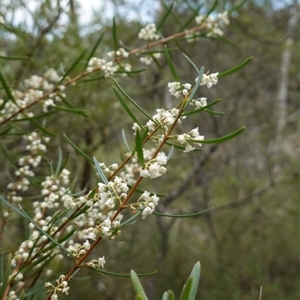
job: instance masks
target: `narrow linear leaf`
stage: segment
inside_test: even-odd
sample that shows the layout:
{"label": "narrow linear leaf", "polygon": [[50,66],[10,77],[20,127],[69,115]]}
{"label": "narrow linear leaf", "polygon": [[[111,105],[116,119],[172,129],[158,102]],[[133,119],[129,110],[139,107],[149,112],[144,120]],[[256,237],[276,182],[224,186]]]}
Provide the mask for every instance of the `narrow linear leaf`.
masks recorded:
{"label": "narrow linear leaf", "polygon": [[109,183],[99,163],[95,157],[93,157],[94,163],[99,176],[106,185]]}
{"label": "narrow linear leaf", "polygon": [[59,82],[58,85],[62,83],[67,76],[72,72],[81,61],[85,54],[86,54],[87,50],[87,47],[78,57],[65,73],[62,78]]}
{"label": "narrow linear leaf", "polygon": [[240,9],[244,4],[247,0],[242,0],[240,4],[238,4],[228,11],[229,15],[230,14],[234,11],[236,11]]}
{"label": "narrow linear leaf", "polygon": [[165,292],[164,292],[162,300],[175,300],[175,296],[173,292],[174,291],[169,290]]}
{"label": "narrow linear leaf", "polygon": [[135,116],[133,112],[130,109],[119,93],[114,86],[112,87],[115,94],[117,98],[127,113],[132,119],[135,123],[137,123],[141,128],[142,126],[142,125]]}
{"label": "narrow linear leaf", "polygon": [[181,294],[179,300],[192,300],[192,298],[190,298],[191,289],[193,281],[193,278],[191,277],[189,277],[186,282],[181,292]]}
{"label": "narrow linear leaf", "polygon": [[[174,148],[181,149],[181,150],[185,150],[185,146],[180,146],[182,145],[175,144],[168,142],[165,143],[170,146],[174,146]],[[197,148],[192,151],[203,151],[201,148]]]}
{"label": "narrow linear leaf", "polygon": [[[176,23],[182,26],[183,24],[181,18],[178,16],[177,15],[175,12],[174,14],[172,10],[171,13],[172,17],[176,20]],[[162,3],[165,9],[168,9],[168,7],[166,3],[165,4],[163,0],[161,3]]]}
{"label": "narrow linear leaf", "polygon": [[0,55],[0,59],[9,60],[24,60],[28,59],[28,56],[4,56]]}
{"label": "narrow linear leaf", "polygon": [[130,274],[133,285],[136,293],[142,297],[141,299],[146,300],[148,300],[148,297],[147,297],[140,281],[136,273],[135,273],[132,269]]}
{"label": "narrow linear leaf", "polygon": [[75,114],[81,115],[87,117],[88,117],[88,112],[89,111],[75,108],[70,108],[59,106],[55,106],[54,109],[58,111],[63,111]]}
{"label": "narrow linear leaf", "polygon": [[199,75],[200,72],[198,68],[195,64],[188,56],[183,53],[182,53],[185,57],[191,64],[195,69]]}
{"label": "narrow linear leaf", "polygon": [[139,211],[133,215],[125,221],[120,224],[120,227],[122,227],[128,224],[132,223],[132,221],[138,217],[141,213],[141,211]]}
{"label": "narrow linear leaf", "polygon": [[223,115],[226,113],[224,112],[220,112],[214,111],[207,109],[205,109],[205,113],[206,112],[213,115]]}
{"label": "narrow linear leaf", "polygon": [[174,214],[176,215],[170,214],[159,213],[154,211],[153,214],[160,216],[166,217],[177,218],[185,218],[194,217],[200,215],[209,211],[213,209],[215,207],[212,207],[210,208],[200,212],[189,214],[184,214],[180,215]]}
{"label": "narrow linear leaf", "polygon": [[57,162],[55,174],[58,176],[61,170],[63,155],[61,147],[58,147],[58,162]]}
{"label": "narrow linear leaf", "polygon": [[174,0],[173,0],[163,16],[161,20],[156,27],[158,32],[160,29],[163,25],[172,11],[174,4]]}
{"label": "narrow linear leaf", "polygon": [[166,60],[173,77],[176,82],[180,82],[179,78],[176,72],[175,68],[173,64],[170,56],[169,53],[167,46],[164,46]]}
{"label": "narrow linear leaf", "polygon": [[57,135],[53,133],[52,133],[46,129],[41,125],[32,119],[28,119],[29,122],[30,120],[30,124],[31,123],[45,134],[49,136],[55,137]]}
{"label": "narrow linear leaf", "polygon": [[90,54],[89,55],[85,65],[85,69],[84,67],[85,70],[88,65],[89,60],[93,57],[95,53],[103,38],[105,32],[102,32],[102,33],[96,42]]}
{"label": "narrow linear leaf", "polygon": [[39,119],[44,118],[51,115],[56,113],[56,110],[52,110],[52,111],[45,113],[39,114],[41,115],[36,115],[32,117],[25,117],[18,119],[14,119],[10,122],[21,122],[26,121]]}
{"label": "narrow linear leaf", "polygon": [[201,266],[199,260],[194,266],[191,272],[190,277],[193,278],[193,279],[189,295],[189,300],[193,300],[196,299],[196,296],[198,288],[200,278]]}
{"label": "narrow linear leaf", "polygon": [[245,129],[246,127],[244,126],[242,127],[236,131],[228,135],[218,138],[212,139],[208,139],[200,141],[194,140],[189,140],[195,143],[209,144],[220,143],[230,140],[242,133]]}
{"label": "narrow linear leaf", "polygon": [[155,123],[156,123],[149,114],[144,111],[133,99],[129,97],[129,96],[121,87],[113,77],[111,77],[111,78],[117,86],[118,88],[127,99],[141,112],[151,120]]}
{"label": "narrow linear leaf", "polygon": [[174,146],[172,145],[169,152],[167,157],[167,161],[170,161],[168,160],[172,157],[174,149]]}
{"label": "narrow linear leaf", "polygon": [[[150,192],[150,195],[153,196],[154,194],[159,197],[164,197],[168,194],[153,193]],[[141,194],[145,192],[145,190],[139,189],[138,188],[134,190],[136,191],[134,192]],[[133,187],[129,185],[128,185],[131,189]]]}
{"label": "narrow linear leaf", "polygon": [[214,10],[215,12],[215,9],[219,1],[217,0],[213,3],[213,4],[210,10],[208,11],[207,16],[209,16]]}
{"label": "narrow linear leaf", "polygon": [[123,141],[128,151],[130,152],[133,150],[131,150],[127,140],[126,133],[124,129],[123,128],[121,132]]}
{"label": "narrow linear leaf", "polygon": [[[69,232],[64,236],[58,240],[58,243],[62,243],[71,238],[77,230],[77,228],[75,228]],[[45,248],[38,252],[41,253],[48,252],[50,250],[55,247],[55,245],[51,245]]]}
{"label": "narrow linear leaf", "polygon": [[[129,274],[123,274],[111,272],[103,269],[89,268],[92,269],[100,273],[102,273],[108,275],[119,277],[131,277],[131,275]],[[157,271],[157,270],[154,271],[149,273],[137,274],[137,276],[141,277],[145,277],[150,276],[158,272]]]}
{"label": "narrow linear leaf", "polygon": [[223,72],[219,74],[218,73],[218,78],[221,78],[229,75],[234,73],[238,71],[248,64],[253,58],[253,56],[249,58],[239,65],[227,71]]}
{"label": "narrow linear leaf", "polygon": [[192,8],[189,4],[190,3],[186,3],[190,6],[189,7],[193,12],[193,14],[191,16],[186,22],[179,30],[179,32],[183,31],[190,23],[194,21],[196,16],[198,15],[201,8],[202,6],[203,8],[203,4],[202,4],[197,8],[195,10],[193,9]]}
{"label": "narrow linear leaf", "polygon": [[5,104],[5,103],[10,100],[15,104],[16,104],[16,101],[6,81],[4,76],[0,70],[0,80],[5,91],[8,97],[8,98],[2,105],[3,108]]}
{"label": "narrow linear leaf", "polygon": [[140,130],[136,130],[135,141],[135,151],[137,152],[137,156],[139,164],[143,167],[145,166],[145,163],[143,149],[143,141],[140,132]]}
{"label": "narrow linear leaf", "polygon": [[6,290],[7,284],[8,286],[9,277],[11,274],[11,268],[12,253],[9,253],[9,256],[8,254],[6,262],[4,261],[5,257],[5,255],[1,255],[0,257],[1,261],[1,279],[2,281],[0,287],[0,293],[1,299],[4,299],[4,294]]}
{"label": "narrow linear leaf", "polygon": [[202,111],[204,111],[208,108],[213,106],[219,102],[220,102],[221,98],[215,100],[203,107],[190,111],[182,114],[184,116],[190,115],[198,113]]}
{"label": "narrow linear leaf", "polygon": [[85,153],[74,144],[65,134],[63,135],[64,137],[67,141],[76,151],[76,152],[84,157],[92,163],[94,163],[94,160]]}
{"label": "narrow linear leaf", "polygon": [[191,93],[189,97],[189,99],[184,105],[184,109],[183,107],[184,111],[186,109],[193,98],[199,87],[203,76],[204,71],[204,67],[202,66],[200,69],[199,75],[198,75],[195,86],[193,88]]}
{"label": "narrow linear leaf", "polygon": [[72,257],[72,254],[65,248],[54,239],[41,228],[30,218],[20,205],[19,206],[19,207],[23,215],[27,219],[34,225],[34,227],[44,235],[58,247],[64,252],[71,257]]}
{"label": "narrow linear leaf", "polygon": [[113,43],[114,51],[117,51],[118,49],[117,37],[117,33],[116,22],[115,17],[113,17],[113,29],[112,27],[113,35]]}

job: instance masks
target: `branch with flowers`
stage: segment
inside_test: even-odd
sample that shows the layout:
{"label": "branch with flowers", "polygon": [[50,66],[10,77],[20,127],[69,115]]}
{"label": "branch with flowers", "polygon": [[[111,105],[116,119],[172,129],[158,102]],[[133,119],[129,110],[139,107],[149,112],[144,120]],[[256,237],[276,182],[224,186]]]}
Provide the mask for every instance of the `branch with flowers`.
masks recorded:
{"label": "branch with flowers", "polygon": [[[221,73],[213,73],[205,72],[204,67],[198,68],[189,57],[185,57],[195,70],[195,82],[181,83],[167,46],[168,42],[183,39],[189,42],[195,42],[201,37],[218,37],[223,35],[222,28],[229,23],[228,13],[201,15],[195,17],[196,26],[192,28],[184,28],[179,32],[164,38],[159,30],[172,11],[172,4],[167,10],[159,25],[149,24],[140,30],[137,37],[147,44],[133,49],[118,48],[115,41],[113,51],[108,52],[104,59],[93,56],[102,39],[102,35],[86,60],[85,71],[70,79],[69,74],[83,59],[86,53],[82,53],[64,74],[60,75],[53,69],[49,69],[43,77],[35,75],[23,81],[23,90],[12,90],[1,72],[0,79],[6,95],[0,102],[0,115],[1,135],[3,140],[15,129],[13,121],[18,120],[18,124],[30,124],[37,129],[32,132],[23,132],[23,138],[27,143],[24,155],[18,158],[17,163],[13,162],[14,178],[6,187],[6,192],[1,195],[2,209],[2,237],[4,237],[6,224],[11,215],[17,214],[29,221],[29,236],[14,252],[5,255],[5,273],[2,279],[0,294],[2,299],[23,299],[35,296],[35,289],[47,276],[44,271],[46,266],[51,267],[51,263],[62,261],[65,256],[72,258],[73,266],[68,270],[64,270],[54,283],[47,280],[43,285],[48,293],[47,299],[56,300],[60,293],[68,295],[70,287],[70,280],[84,267],[101,274],[116,275],[104,269],[107,257],[91,258],[94,249],[105,239],[113,240],[121,234],[121,230],[140,217],[144,219],[155,212],[161,196],[151,191],[139,189],[141,182],[161,177],[167,173],[167,164],[172,162],[172,155],[175,149],[186,152],[201,150],[202,144],[221,143],[236,137],[243,131],[244,127],[225,136],[207,140],[199,131],[198,127],[192,128],[187,132],[178,134],[177,128],[192,115],[203,112],[214,113],[209,108],[217,104],[220,100],[208,102],[206,97],[196,97],[201,87],[210,88],[216,85],[219,79],[237,71],[250,62],[250,58],[231,70]],[[30,193],[33,184],[37,184],[34,179],[42,162],[52,135],[46,127],[36,122],[37,119],[62,110],[84,114],[79,108],[58,106],[58,102],[66,103],[66,95],[64,90],[85,79],[98,80],[91,75],[100,73],[102,77],[112,81],[115,96],[132,121],[134,146],[130,147],[125,131],[122,132],[123,141],[127,149],[123,161],[108,165],[88,156],[66,136],[65,138],[74,149],[92,163],[99,178],[98,185],[88,192],[74,193],[70,184],[70,173],[63,163],[61,153],[55,170],[38,183],[40,187],[40,197],[32,197],[31,212],[27,213],[23,207],[24,195]],[[119,83],[116,76],[120,73],[126,76],[133,72],[132,65],[126,62],[127,58],[140,56],[140,61],[148,66],[162,55],[163,53],[173,78],[168,84],[169,93],[178,103],[171,109],[160,108],[152,115],[145,111],[127,92]],[[186,283],[183,293],[189,295],[186,299],[194,299],[200,275],[200,265],[196,264],[191,274],[191,280]],[[142,293],[140,299],[146,299],[135,273],[131,273],[131,277],[136,290]],[[138,114],[133,111],[133,106],[142,115],[147,118],[147,122],[142,123]],[[41,105],[40,115],[35,115],[31,108]],[[173,299],[170,292],[170,298],[165,294],[164,299]],[[165,45],[163,50],[156,48],[161,45]],[[116,32],[115,21],[112,30]],[[187,288],[193,286],[192,292]]]}

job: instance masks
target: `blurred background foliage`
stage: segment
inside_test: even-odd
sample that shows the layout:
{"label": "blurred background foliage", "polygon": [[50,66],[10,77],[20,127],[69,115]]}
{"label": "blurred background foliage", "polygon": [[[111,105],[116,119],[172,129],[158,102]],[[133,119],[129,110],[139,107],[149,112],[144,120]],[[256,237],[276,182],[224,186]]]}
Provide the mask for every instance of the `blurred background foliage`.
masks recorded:
{"label": "blurred background foliage", "polygon": [[[207,214],[189,219],[171,219],[152,216],[124,229],[121,236],[113,241],[106,241],[100,244],[95,255],[106,256],[106,270],[127,274],[132,268],[138,273],[149,272],[158,269],[156,275],[141,279],[150,299],[159,299],[168,287],[178,294],[191,268],[198,259],[202,265],[199,298],[204,300],[233,299],[258,299],[260,287],[263,286],[263,299],[295,299],[300,297],[299,272],[299,102],[300,83],[299,62],[299,27],[292,24],[299,12],[298,1],[246,0],[239,10],[234,12],[223,39],[214,40],[205,38],[190,44],[184,41],[178,43],[183,51],[198,65],[212,72],[225,71],[254,55],[252,62],[239,72],[219,80],[218,85],[210,90],[202,87],[201,92],[210,101],[222,97],[217,109],[226,113],[220,116],[201,114],[201,118],[197,115],[181,128],[183,132],[198,126],[201,134],[208,138],[224,135],[246,125],[246,129],[240,137],[217,146],[204,146],[203,151],[186,154],[175,150],[166,176],[150,182],[147,188],[154,192],[167,194],[160,202],[159,211],[174,213],[196,212],[214,206]],[[40,1],[2,1],[1,14],[5,17],[6,27],[1,27],[1,56],[27,56],[28,59],[15,61],[1,60],[2,71],[12,86],[19,87],[22,81],[32,75],[42,75],[47,69],[66,70],[85,49],[91,50],[100,36],[105,31],[102,42],[95,55],[100,57],[113,48],[111,15],[116,15],[117,33],[120,44],[131,47],[141,45],[137,38],[138,31],[148,21],[159,22],[169,2],[160,0],[135,1],[117,0],[105,0],[105,4],[95,10],[90,22],[80,23],[81,8],[86,4],[77,0],[63,1],[46,0]],[[93,166],[77,154],[64,138],[63,133],[89,155],[109,164],[115,162],[126,150],[121,137],[121,129],[125,127],[129,140],[132,124],[112,92],[110,79],[76,83],[77,85],[66,90],[67,99],[72,106],[86,110],[88,117],[59,112],[39,121],[55,134],[47,154],[50,160],[57,161],[57,147],[62,147],[74,180],[74,191],[89,190],[97,183]],[[118,81],[131,97],[150,113],[163,106],[169,108],[172,104],[166,85],[172,78],[164,58],[159,59],[160,68],[153,64],[144,72],[127,77],[117,76]],[[88,271],[82,271],[72,280],[70,299],[133,299],[134,292],[129,279],[93,275]],[[183,22],[191,16],[191,9],[204,4],[200,11],[207,12],[213,1],[180,0],[175,2],[174,11],[161,30],[164,36],[175,33]],[[195,72],[179,50],[170,53],[182,82],[194,82]],[[16,240],[10,243],[7,250],[14,250],[27,233],[24,229],[25,220],[18,220],[13,233]],[[21,139],[4,140],[5,147],[17,155],[24,147]],[[217,11],[229,10],[241,2],[233,0],[219,0]],[[1,159],[2,189],[9,179],[8,163]],[[74,76],[84,70],[84,61],[69,75]],[[136,69],[143,69],[137,58],[130,58]],[[23,130],[32,131],[32,125],[24,125]],[[49,166],[45,165],[44,175],[49,173]],[[65,270],[70,263],[66,257]],[[281,97],[282,88],[287,92]],[[171,42],[169,48],[176,47]],[[284,60],[289,54],[289,61]]]}

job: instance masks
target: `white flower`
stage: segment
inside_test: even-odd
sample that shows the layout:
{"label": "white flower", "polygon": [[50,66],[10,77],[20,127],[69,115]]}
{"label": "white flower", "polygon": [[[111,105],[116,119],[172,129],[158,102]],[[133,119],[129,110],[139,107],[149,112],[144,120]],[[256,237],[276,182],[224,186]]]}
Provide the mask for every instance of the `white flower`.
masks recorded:
{"label": "white flower", "polygon": [[139,38],[145,40],[155,40],[159,39],[159,35],[157,34],[156,33],[156,25],[154,23],[150,23],[152,24],[149,24],[145,27],[141,29],[138,35]]}
{"label": "white flower", "polygon": [[104,255],[102,258],[101,256],[98,260],[98,265],[102,268],[104,268],[105,262],[106,264],[105,257]]}

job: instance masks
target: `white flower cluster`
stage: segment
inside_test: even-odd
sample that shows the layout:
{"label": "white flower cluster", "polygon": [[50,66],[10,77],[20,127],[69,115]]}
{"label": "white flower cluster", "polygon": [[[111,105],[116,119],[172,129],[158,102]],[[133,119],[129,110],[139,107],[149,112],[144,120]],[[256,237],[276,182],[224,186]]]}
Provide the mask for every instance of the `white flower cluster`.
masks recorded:
{"label": "white flower cluster", "polygon": [[192,99],[190,105],[195,105],[195,109],[196,109],[207,106],[207,98],[203,97],[195,99]]}
{"label": "white flower cluster", "polygon": [[105,260],[105,256],[98,258],[98,260],[94,259],[93,260],[88,262],[83,265],[85,265],[92,268],[97,269],[103,269],[106,262]]}
{"label": "white flower cluster", "polygon": [[148,40],[158,40],[160,36],[157,34],[155,33],[157,32],[156,25],[154,23],[150,23],[152,24],[149,24],[145,27],[141,29],[138,35],[139,39]]}
{"label": "white flower cluster", "polygon": [[[3,121],[4,118],[7,118],[16,113],[21,109],[26,107],[31,103],[40,99],[43,97],[44,93],[53,90],[62,77],[61,78],[54,69],[50,69],[42,76],[33,75],[28,79],[24,79],[23,85],[26,90],[27,91],[23,92],[16,90],[12,91],[12,95],[13,95],[15,99],[15,103],[10,99],[6,101],[3,107],[0,112],[0,121]],[[55,101],[59,101],[67,95],[61,93],[66,87],[60,84],[58,92],[54,92],[49,95],[49,98],[39,102],[43,105],[43,111],[48,113],[48,107],[55,106]],[[19,114],[15,117],[20,120],[24,114],[28,117],[32,117],[35,115],[31,112],[27,112],[25,113]],[[2,106],[5,100],[0,99],[0,106]]]}
{"label": "white flower cluster", "polygon": [[[217,71],[216,73],[212,73],[208,75],[204,74],[203,74],[200,84],[201,86],[205,85],[208,87],[206,88],[211,88],[212,86],[217,84],[218,80],[218,74],[219,74]],[[194,80],[197,81],[198,77]]]}
{"label": "white flower cluster", "polygon": [[[200,141],[204,140],[204,136],[200,135],[199,132],[198,127],[194,129],[187,133],[177,135],[177,139],[180,144],[185,144],[186,146],[184,152],[189,152],[194,150],[196,148],[189,144],[190,140],[191,142],[196,141]],[[198,146],[201,147],[202,145],[202,144],[197,142]]]}
{"label": "white flower cluster", "polygon": [[[166,110],[162,108],[163,109],[156,109],[157,114],[155,114],[152,118],[152,120],[150,120],[146,123],[146,127],[148,127],[149,131],[152,132],[157,126],[157,125],[161,126],[164,131],[167,131],[169,126],[173,124],[178,115],[179,111],[177,108],[173,108],[170,110]],[[178,120],[178,124],[180,124],[182,120]]]}
{"label": "white flower cluster", "polygon": [[88,240],[87,240],[82,244],[78,243],[72,244],[73,241],[72,241],[67,249],[73,256],[73,257],[77,259],[84,255],[90,248],[91,245],[90,244]]}
{"label": "white flower cluster", "polygon": [[12,191],[6,197],[13,202],[22,202],[22,197],[17,195],[16,191],[27,191],[30,183],[27,177],[34,177],[35,175],[33,169],[37,167],[40,163],[42,158],[40,154],[47,151],[46,145],[41,142],[50,142],[48,137],[42,139],[37,132],[33,132],[23,138],[29,142],[25,149],[31,153],[23,157],[19,158],[18,163],[20,167],[14,172],[17,178],[16,182],[8,183],[7,188]]}
{"label": "white flower cluster", "polygon": [[142,219],[145,219],[147,215],[148,215],[152,214],[155,208],[158,204],[159,198],[156,194],[151,195],[148,191],[144,191],[143,193],[138,200],[137,204],[139,209],[142,209]]}
{"label": "white flower cluster", "polygon": [[168,85],[169,90],[170,94],[176,96],[174,97],[179,98],[181,94],[184,94],[182,95],[187,96],[192,86],[190,83],[180,84],[182,83],[178,82],[174,81],[176,82],[169,82]]}
{"label": "white flower cluster", "polygon": [[116,220],[112,221],[108,218],[105,220],[100,224],[94,227],[90,227],[82,231],[84,238],[92,240],[96,240],[99,237],[105,238],[114,239],[116,235],[120,234],[122,232],[119,230],[120,224],[120,220]]}
{"label": "white flower cluster", "polygon": [[114,75],[114,73],[118,71],[119,70],[119,66],[112,61],[107,61],[104,59],[99,58],[95,57],[93,57],[89,60],[88,65],[88,66],[86,70],[88,72],[92,72],[95,70],[102,70],[104,73],[104,77],[107,78],[108,78]]}
{"label": "white flower cluster", "polygon": [[147,55],[143,57],[140,58],[140,61],[145,64],[148,65],[149,65],[153,62],[154,58],[157,59],[159,59],[161,57],[161,53],[152,53],[151,55]]}
{"label": "white flower cluster", "polygon": [[228,12],[224,11],[223,13],[220,13],[214,18],[210,16],[200,15],[196,17],[195,22],[200,25],[201,24],[205,24],[206,27],[208,31],[207,36],[210,37],[215,37],[222,36],[223,34],[223,30],[222,32],[221,27],[223,27],[229,24]]}
{"label": "white flower cluster", "polygon": [[68,281],[65,280],[65,275],[60,275],[59,279],[56,280],[56,282],[57,286],[52,285],[51,282],[45,282],[44,286],[48,289],[50,288],[53,293],[50,299],[53,300],[58,300],[58,296],[57,293],[59,292],[68,296],[70,287],[68,285]]}
{"label": "white flower cluster", "polygon": [[143,177],[147,177],[152,179],[155,178],[159,177],[167,172],[167,169],[162,165],[166,165],[167,161],[167,157],[165,153],[163,152],[159,152],[157,156],[146,163],[144,168],[140,171],[140,176]]}
{"label": "white flower cluster", "polygon": [[124,48],[120,48],[116,51],[111,51],[106,54],[111,58],[114,58],[120,56],[118,57],[122,56],[126,58],[130,55],[129,54]]}

